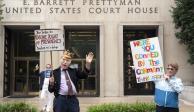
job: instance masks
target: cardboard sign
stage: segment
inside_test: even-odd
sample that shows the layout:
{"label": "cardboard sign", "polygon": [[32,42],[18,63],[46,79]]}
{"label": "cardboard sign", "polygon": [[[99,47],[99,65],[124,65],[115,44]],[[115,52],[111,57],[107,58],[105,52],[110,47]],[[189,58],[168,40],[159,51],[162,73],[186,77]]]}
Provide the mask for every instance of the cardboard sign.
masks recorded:
{"label": "cardboard sign", "polygon": [[35,51],[49,51],[62,50],[66,49],[64,47],[64,42],[63,31],[61,30],[55,30],[57,29],[51,30],[45,29],[43,30],[36,30],[34,31],[35,35]]}
{"label": "cardboard sign", "polygon": [[137,83],[152,81],[158,80],[162,78],[163,78],[164,72],[163,62],[161,52],[159,43],[158,38],[159,37],[153,37],[155,38],[150,38],[139,40],[131,41],[130,44],[132,52],[133,61],[135,69],[136,79]]}

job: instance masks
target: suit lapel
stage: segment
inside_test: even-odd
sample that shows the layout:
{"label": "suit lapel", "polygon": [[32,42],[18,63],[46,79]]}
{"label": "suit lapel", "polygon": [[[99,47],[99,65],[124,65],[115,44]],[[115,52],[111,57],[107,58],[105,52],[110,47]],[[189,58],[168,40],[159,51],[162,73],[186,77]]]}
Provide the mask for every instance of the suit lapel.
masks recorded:
{"label": "suit lapel", "polygon": [[61,68],[57,69],[57,74],[55,74],[59,76],[56,76],[58,82],[61,82]]}

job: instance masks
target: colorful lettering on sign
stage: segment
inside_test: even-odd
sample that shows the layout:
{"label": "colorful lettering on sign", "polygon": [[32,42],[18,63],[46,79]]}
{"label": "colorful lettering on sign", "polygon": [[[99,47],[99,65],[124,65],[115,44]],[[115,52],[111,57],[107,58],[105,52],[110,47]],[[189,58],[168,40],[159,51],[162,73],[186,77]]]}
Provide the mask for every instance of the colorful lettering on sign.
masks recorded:
{"label": "colorful lettering on sign", "polygon": [[145,53],[139,54],[135,54],[135,59],[139,60],[138,59],[152,58],[156,58],[160,55],[159,54],[158,52],[148,52],[150,53],[147,53],[143,54]]}
{"label": "colorful lettering on sign", "polygon": [[150,77],[148,76],[144,76],[142,77],[136,77],[137,82],[146,82],[150,80]]}
{"label": "colorful lettering on sign", "polygon": [[138,75],[152,73],[163,72],[164,70],[164,68],[162,67],[154,67],[150,68],[140,68],[135,70],[136,74]]}
{"label": "colorful lettering on sign", "polygon": [[138,40],[132,41],[130,43],[132,52],[133,62],[135,67],[135,71],[136,77],[138,83],[143,82],[151,81],[161,79],[162,75],[163,77],[164,71],[163,64],[162,60],[161,53],[159,45],[158,37],[153,37],[155,38],[150,38]]}
{"label": "colorful lettering on sign", "polygon": [[164,77],[163,75],[154,75],[150,78],[153,80],[157,80],[160,79]]}
{"label": "colorful lettering on sign", "polygon": [[149,46],[150,44],[150,43],[149,39],[143,39],[141,40],[133,41],[133,45],[134,47],[145,46]]}
{"label": "colorful lettering on sign", "polygon": [[155,47],[154,45],[145,45],[147,46],[142,46],[142,50],[143,48],[145,52],[147,51],[148,52],[152,51],[156,48]]}

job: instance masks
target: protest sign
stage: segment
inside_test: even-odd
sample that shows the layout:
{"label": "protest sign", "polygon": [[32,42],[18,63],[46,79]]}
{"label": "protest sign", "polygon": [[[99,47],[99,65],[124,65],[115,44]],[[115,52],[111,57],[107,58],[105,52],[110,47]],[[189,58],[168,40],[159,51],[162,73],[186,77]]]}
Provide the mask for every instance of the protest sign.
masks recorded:
{"label": "protest sign", "polygon": [[44,29],[40,30],[36,30],[34,31],[35,35],[35,51],[51,51],[60,50],[64,50],[64,41],[63,32],[62,30],[52,29]]}
{"label": "protest sign", "polygon": [[152,81],[158,80],[162,78],[164,74],[164,70],[162,57],[159,43],[158,38],[159,37],[153,37],[155,38],[150,38],[138,40],[132,41],[130,43],[131,48],[132,52],[133,62],[135,69],[136,79],[137,83]]}

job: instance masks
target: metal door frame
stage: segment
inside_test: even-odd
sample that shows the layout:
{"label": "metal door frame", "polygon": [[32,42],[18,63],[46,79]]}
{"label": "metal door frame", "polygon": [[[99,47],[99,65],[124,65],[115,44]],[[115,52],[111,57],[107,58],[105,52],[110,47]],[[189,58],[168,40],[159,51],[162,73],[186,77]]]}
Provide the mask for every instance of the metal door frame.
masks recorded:
{"label": "metal door frame", "polygon": [[[95,64],[95,69],[96,73],[95,76],[90,76],[90,75],[87,77],[94,77],[96,82],[95,83],[95,89],[93,90],[89,90],[81,88],[82,90],[79,91],[80,93],[79,96],[85,96],[89,97],[98,96],[100,95],[100,65],[99,67],[100,63],[99,58],[100,58],[100,54],[95,54],[99,56],[96,56],[96,59],[92,59],[95,60],[96,66]],[[100,26],[96,25],[77,25],[73,26],[69,25],[65,25],[67,26],[64,26],[65,36],[69,34],[66,34],[70,31],[79,31],[77,32],[84,31],[88,31],[86,30],[95,31],[97,34],[96,42],[97,40],[96,49],[96,53],[99,53],[100,51],[99,44],[100,46]],[[95,92],[95,95],[86,95],[80,92],[82,91],[84,91],[84,90],[88,92]],[[72,59],[72,61],[76,61],[81,60],[81,61],[85,60],[85,58],[83,59],[79,58],[76,58]],[[65,40],[66,42],[69,41],[69,39],[68,41],[66,36]],[[81,85],[83,86],[84,85],[83,83],[83,79]],[[66,45],[65,47],[67,48],[70,47]],[[81,63],[83,64],[83,62]],[[83,67],[83,65],[81,66]]]}
{"label": "metal door frame", "polygon": [[[127,83],[126,83],[128,79],[126,78],[130,78],[125,74],[125,68],[123,67],[123,72],[124,70],[123,75],[123,83],[124,95],[149,95],[153,94],[153,90],[152,90],[154,87],[154,86],[153,82],[140,83],[136,83],[136,86],[138,86],[137,88],[133,88],[129,89],[127,87]],[[156,36],[160,35],[158,33],[159,27],[157,26],[151,26],[147,25],[143,26],[134,26],[124,25],[123,30],[123,43],[124,41],[124,30],[134,30],[135,32],[135,30],[139,31],[137,30],[142,31],[151,30],[155,30],[155,36]],[[145,89],[147,85],[150,85],[150,88],[153,88],[151,89]],[[140,86],[144,86],[144,89],[141,89]],[[130,70],[133,72],[135,72],[132,69]],[[124,63],[123,61],[123,65],[124,67],[125,66]],[[123,51],[123,55],[124,57],[124,53]],[[124,46],[124,42],[123,45]],[[124,47],[123,48],[124,51]]]}
{"label": "metal door frame", "polygon": [[[24,96],[33,95],[37,95],[40,93],[38,92],[29,92],[29,86],[28,88],[29,84],[29,62],[32,61],[39,61],[39,58],[35,57],[16,57],[13,59],[12,66],[13,64],[12,68],[11,72],[12,71],[11,75],[13,80],[12,81],[12,88],[11,86],[12,90],[11,88],[12,93],[11,91],[12,94],[10,95],[17,96]],[[16,61],[26,61],[27,71],[27,76],[25,80],[26,80],[27,87],[26,91],[22,92],[15,92],[15,67],[16,69],[15,64]]]}

